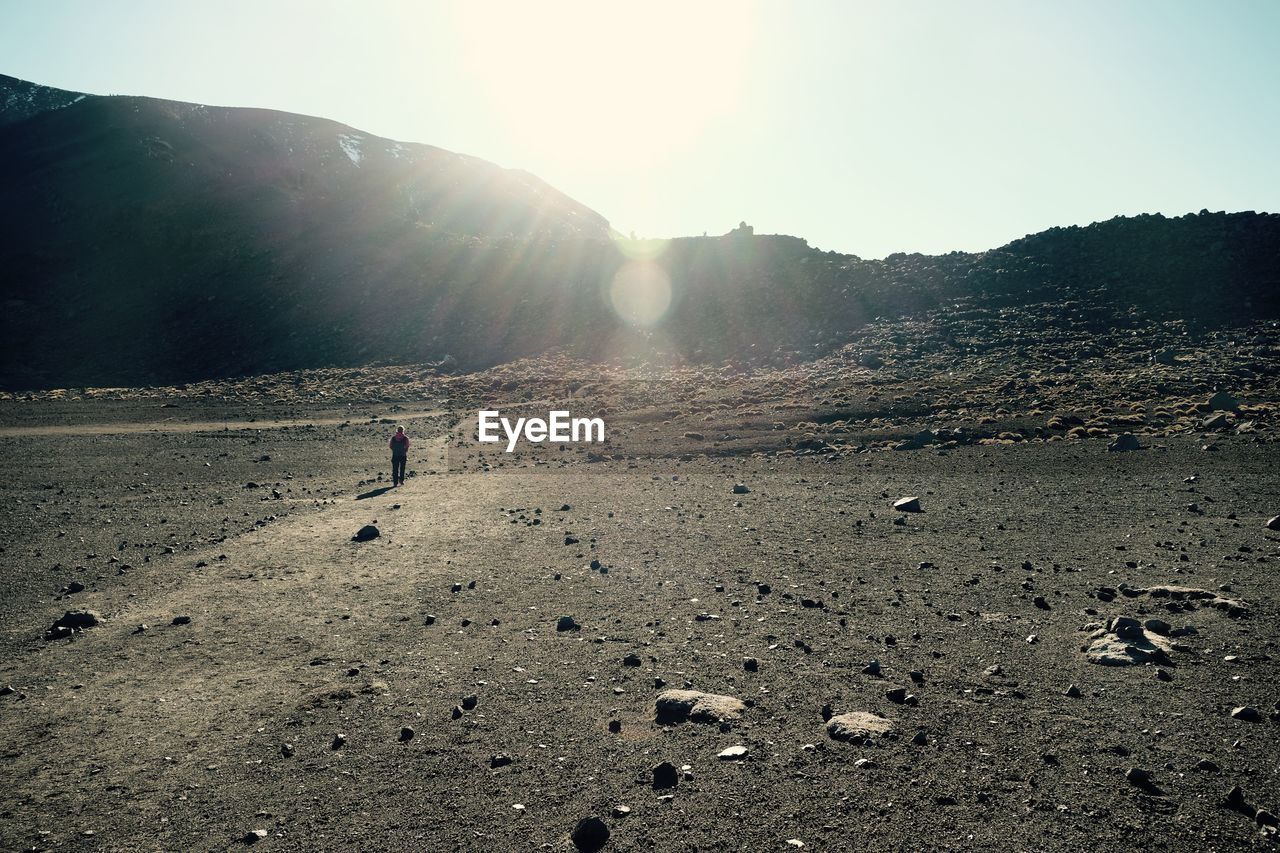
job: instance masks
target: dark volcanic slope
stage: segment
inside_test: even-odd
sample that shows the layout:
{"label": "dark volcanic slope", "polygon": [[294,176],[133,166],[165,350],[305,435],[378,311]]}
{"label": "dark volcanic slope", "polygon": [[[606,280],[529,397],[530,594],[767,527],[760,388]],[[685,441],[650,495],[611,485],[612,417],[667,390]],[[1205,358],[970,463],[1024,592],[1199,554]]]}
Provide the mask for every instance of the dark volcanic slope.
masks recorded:
{"label": "dark volcanic slope", "polygon": [[[738,359],[787,363],[832,351],[871,318],[913,316],[964,299],[990,307],[1078,301],[1111,324],[1130,313],[1214,326],[1280,316],[1280,215],[1247,213],[1121,218],[1089,226],[1051,229],[988,252],[893,256],[871,261],[812,248],[796,237],[755,235],[746,227],[724,236],[639,245],[651,261],[629,261],[610,239],[607,221],[531,176],[436,148],[382,139],[327,120],[263,110],[217,108],[144,98],[84,96],[0,77],[0,389],[162,384],[318,367],[437,362],[450,355],[460,367],[481,368],[558,348],[592,359],[622,354],[668,363]],[[670,281],[671,307],[652,328],[633,329],[610,307],[611,284],[627,265],[663,272]]]}
{"label": "dark volcanic slope", "polygon": [[[385,140],[332,121],[266,110],[219,108],[146,98],[82,96],[0,76],[0,263],[4,272],[4,382],[15,386],[147,379],[189,370],[188,376],[225,375],[270,366],[359,361],[401,350],[406,341],[391,334],[405,287],[449,302],[454,283],[467,290],[493,276],[482,247],[504,242],[578,237],[604,241],[610,233],[605,219],[528,174],[434,147]],[[418,355],[437,350],[426,333]]]}

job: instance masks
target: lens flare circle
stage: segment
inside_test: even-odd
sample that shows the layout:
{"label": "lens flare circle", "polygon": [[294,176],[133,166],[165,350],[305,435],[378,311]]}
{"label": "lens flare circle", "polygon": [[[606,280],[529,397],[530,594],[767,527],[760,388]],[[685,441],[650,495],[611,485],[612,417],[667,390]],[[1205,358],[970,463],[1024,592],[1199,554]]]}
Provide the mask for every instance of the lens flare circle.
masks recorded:
{"label": "lens flare circle", "polygon": [[652,327],[662,319],[670,306],[672,295],[671,281],[665,270],[657,263],[644,260],[633,260],[624,264],[614,276],[609,289],[609,297],[612,308],[623,321],[635,326]]}

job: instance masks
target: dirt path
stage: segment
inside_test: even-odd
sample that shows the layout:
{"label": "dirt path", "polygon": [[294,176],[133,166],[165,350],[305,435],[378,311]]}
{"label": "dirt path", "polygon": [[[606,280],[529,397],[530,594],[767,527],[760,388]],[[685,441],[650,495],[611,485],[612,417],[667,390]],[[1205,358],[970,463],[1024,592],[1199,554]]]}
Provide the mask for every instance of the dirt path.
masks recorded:
{"label": "dirt path", "polygon": [[[114,807],[132,809],[139,824],[154,826],[162,838],[171,827],[184,833],[201,823],[208,834],[198,847],[212,850],[229,843],[223,821],[186,813],[183,804],[204,786],[217,785],[229,762],[261,762],[263,754],[279,754],[278,726],[309,709],[363,691],[367,696],[386,693],[386,682],[370,674],[378,662],[366,658],[390,622],[422,622],[416,594],[419,584],[435,582],[455,541],[479,525],[473,515],[493,481],[470,476],[464,489],[450,476],[414,478],[406,487],[332,504],[318,512],[301,514],[190,557],[209,564],[160,581],[152,590],[123,589],[80,604],[98,609],[108,621],[71,641],[53,642],[3,667],[3,680],[29,692],[20,714],[6,714],[4,743],[27,746],[8,755],[6,788],[12,801],[43,802],[46,810],[65,792],[66,775],[93,774],[107,791],[102,818]],[[376,522],[383,535],[367,544],[349,541],[359,527]],[[56,737],[60,762],[47,763],[47,749]],[[86,815],[78,832],[93,832],[93,815]],[[179,616],[191,617],[189,624],[171,624]],[[252,814],[229,818],[252,822]]]}

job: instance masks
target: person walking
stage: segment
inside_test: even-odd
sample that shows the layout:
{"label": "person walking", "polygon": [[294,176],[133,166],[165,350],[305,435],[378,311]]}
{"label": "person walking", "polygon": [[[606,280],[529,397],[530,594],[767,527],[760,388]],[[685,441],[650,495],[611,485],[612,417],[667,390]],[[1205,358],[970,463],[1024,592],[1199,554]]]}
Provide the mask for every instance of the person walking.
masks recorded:
{"label": "person walking", "polygon": [[397,426],[395,434],[390,438],[389,445],[391,452],[392,480],[393,486],[403,485],[410,441],[402,426]]}

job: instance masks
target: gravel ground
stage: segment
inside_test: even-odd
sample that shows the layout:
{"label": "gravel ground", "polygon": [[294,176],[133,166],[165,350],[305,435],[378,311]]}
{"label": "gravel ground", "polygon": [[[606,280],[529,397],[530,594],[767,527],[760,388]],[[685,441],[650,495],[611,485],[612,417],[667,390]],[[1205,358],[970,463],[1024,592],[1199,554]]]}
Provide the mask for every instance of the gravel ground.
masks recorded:
{"label": "gravel ground", "polygon": [[[467,413],[435,414],[430,402],[303,409],[197,402],[163,413],[154,402],[8,402],[0,416],[0,597],[1,773],[0,848],[73,850],[358,849],[574,850],[570,834],[580,819],[598,815],[611,833],[604,849],[719,850],[1080,849],[1275,849],[1255,823],[1254,809],[1280,810],[1277,641],[1280,535],[1264,527],[1280,505],[1274,445],[1253,435],[1223,435],[1208,452],[1194,435],[1144,439],[1141,452],[1108,453],[1105,439],[928,448],[905,452],[699,456],[680,450],[685,425],[668,425],[670,453],[627,459],[532,459],[489,470],[443,438]],[[1082,649],[1117,615],[1169,622],[1162,659],[1129,667],[1091,664]],[[736,697],[746,706],[735,720],[656,722],[655,701],[663,690],[685,688]],[[385,419],[406,420],[418,441],[407,486],[386,490]],[[857,710],[888,720],[888,731],[857,744],[831,738],[824,718]],[[96,610],[101,624],[52,641],[43,634],[67,609]],[[1198,588],[1236,605],[1160,594],[1159,586]],[[676,786],[654,789],[656,766],[674,764]],[[895,513],[894,500],[918,495],[923,513]],[[364,524],[377,525],[378,539],[351,541]],[[1231,716],[1241,705],[1258,709],[1257,722]],[[1235,785],[1249,807],[1223,805]]]}

